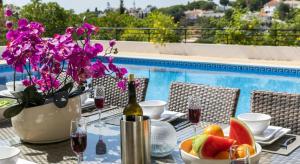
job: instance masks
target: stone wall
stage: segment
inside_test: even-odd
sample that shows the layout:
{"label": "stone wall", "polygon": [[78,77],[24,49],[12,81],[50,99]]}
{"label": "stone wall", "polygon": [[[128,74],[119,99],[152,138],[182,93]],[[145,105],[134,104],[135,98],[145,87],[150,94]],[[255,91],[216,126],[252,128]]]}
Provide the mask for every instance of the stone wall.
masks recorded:
{"label": "stone wall", "polygon": [[[130,52],[139,53],[146,53],[170,55],[198,56],[209,57],[223,58],[246,59],[271,60],[286,61],[300,61],[300,47],[270,46],[254,46],[234,45],[212,44],[183,43],[170,43],[163,45],[153,44],[146,42],[122,41],[118,41],[117,45],[120,54],[125,53],[130,55]],[[2,54],[5,46],[0,46],[0,53]],[[101,42],[108,46],[108,41],[101,41]]]}

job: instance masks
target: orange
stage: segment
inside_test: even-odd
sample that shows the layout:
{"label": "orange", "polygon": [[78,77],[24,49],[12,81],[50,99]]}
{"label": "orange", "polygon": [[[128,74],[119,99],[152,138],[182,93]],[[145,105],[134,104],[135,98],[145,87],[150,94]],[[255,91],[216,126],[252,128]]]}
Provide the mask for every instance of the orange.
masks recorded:
{"label": "orange", "polygon": [[188,153],[194,156],[197,156],[198,158],[198,155],[193,149]]}
{"label": "orange", "polygon": [[181,149],[188,153],[191,151],[192,147],[193,139],[187,139],[189,140],[185,140],[181,145]]}
{"label": "orange", "polygon": [[224,137],[224,134],[222,128],[218,125],[214,124],[212,125],[211,125],[205,128],[203,133],[208,135],[212,135],[222,137]]}
{"label": "orange", "polygon": [[244,158],[246,155],[246,148],[248,148],[250,156],[255,154],[255,150],[251,145],[245,144],[241,144],[243,145],[239,145],[237,149],[237,153],[236,151],[237,154],[236,154],[238,158]]}
{"label": "orange", "polygon": [[229,159],[229,152],[227,151],[222,151],[218,153],[214,158],[215,159]]}

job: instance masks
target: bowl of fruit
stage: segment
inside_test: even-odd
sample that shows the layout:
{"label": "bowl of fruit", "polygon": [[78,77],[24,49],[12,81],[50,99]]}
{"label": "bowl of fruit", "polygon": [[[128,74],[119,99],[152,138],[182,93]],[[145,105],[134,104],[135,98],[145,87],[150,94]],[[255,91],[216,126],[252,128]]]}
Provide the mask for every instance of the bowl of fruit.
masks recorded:
{"label": "bowl of fruit", "polygon": [[194,164],[200,163],[203,164],[226,164],[230,163],[229,152],[231,146],[236,145],[238,146],[236,154],[235,153],[236,158],[245,158],[247,149],[248,149],[250,162],[251,164],[255,164],[259,163],[260,157],[262,150],[261,146],[255,142],[254,138],[251,132],[245,123],[232,117],[230,121],[230,131],[228,136],[225,136],[221,127],[217,125],[212,125],[207,127],[202,134],[197,135],[191,138],[185,140],[180,143],[179,147],[182,159],[185,163]]}

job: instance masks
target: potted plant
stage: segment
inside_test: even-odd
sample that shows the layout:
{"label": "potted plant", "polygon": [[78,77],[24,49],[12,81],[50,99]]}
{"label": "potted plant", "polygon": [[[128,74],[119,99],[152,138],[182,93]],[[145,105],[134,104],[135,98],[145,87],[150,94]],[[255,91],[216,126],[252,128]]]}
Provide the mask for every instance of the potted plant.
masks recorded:
{"label": "potted plant", "polygon": [[[44,26],[38,22],[30,22],[26,19],[18,19],[16,26],[12,22],[7,20],[6,25],[8,30],[6,37],[8,41],[7,46],[2,55],[3,59],[14,69],[14,76],[18,72],[27,72],[27,78],[22,81],[25,87],[24,91],[15,93],[13,98],[18,100],[18,104],[8,108],[4,111],[4,116],[11,119],[14,128],[17,134],[23,141],[33,143],[45,143],[61,141],[69,138],[70,121],[79,117],[81,113],[80,100],[80,95],[85,91],[83,84],[87,78],[97,78],[109,75],[115,75],[117,80],[119,80],[119,86],[123,86],[126,81],[123,77],[127,73],[127,69],[116,66],[113,62],[112,54],[117,53],[114,40],[110,41],[109,48],[104,50],[103,45],[99,43],[91,44],[91,36],[97,33],[99,29],[93,25],[85,23],[78,27],[68,27],[64,34],[57,34],[50,38],[43,38],[43,34],[45,30]],[[9,9],[5,9],[5,14],[6,18],[13,16],[13,12]],[[101,53],[105,56],[101,59],[96,56]],[[102,60],[106,60],[108,64],[104,64]]]}

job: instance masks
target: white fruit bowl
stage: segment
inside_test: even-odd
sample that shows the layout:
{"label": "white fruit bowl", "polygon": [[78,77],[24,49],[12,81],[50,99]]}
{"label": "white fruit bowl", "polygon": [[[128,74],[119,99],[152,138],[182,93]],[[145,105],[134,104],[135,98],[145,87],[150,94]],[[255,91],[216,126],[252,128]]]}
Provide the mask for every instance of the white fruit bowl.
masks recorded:
{"label": "white fruit bowl", "polygon": [[139,103],[139,104],[142,108],[143,110],[143,114],[150,117],[152,119],[159,119],[161,115],[164,111],[164,109],[167,103],[165,101],[157,100],[147,100],[149,101],[144,101]]}
{"label": "white fruit bowl", "polygon": [[[229,164],[230,162],[230,160],[228,159],[224,160],[210,159],[202,159],[193,155],[189,154],[185,149],[188,147],[182,147],[182,145],[189,143],[190,145],[192,139],[190,138],[181,142],[179,146],[180,153],[183,161],[188,164],[224,164]],[[256,154],[252,155],[250,158],[250,164],[258,164],[260,159],[260,155],[262,151],[262,150],[261,146],[257,143],[256,144]]]}
{"label": "white fruit bowl", "polygon": [[266,114],[260,113],[245,113],[238,115],[237,118],[242,121],[245,122],[250,129],[254,135],[258,135],[264,132],[264,131],[270,124],[271,116]]}
{"label": "white fruit bowl", "polygon": [[16,147],[0,146],[0,164],[16,164],[18,160],[20,152],[20,149],[16,148]]}

